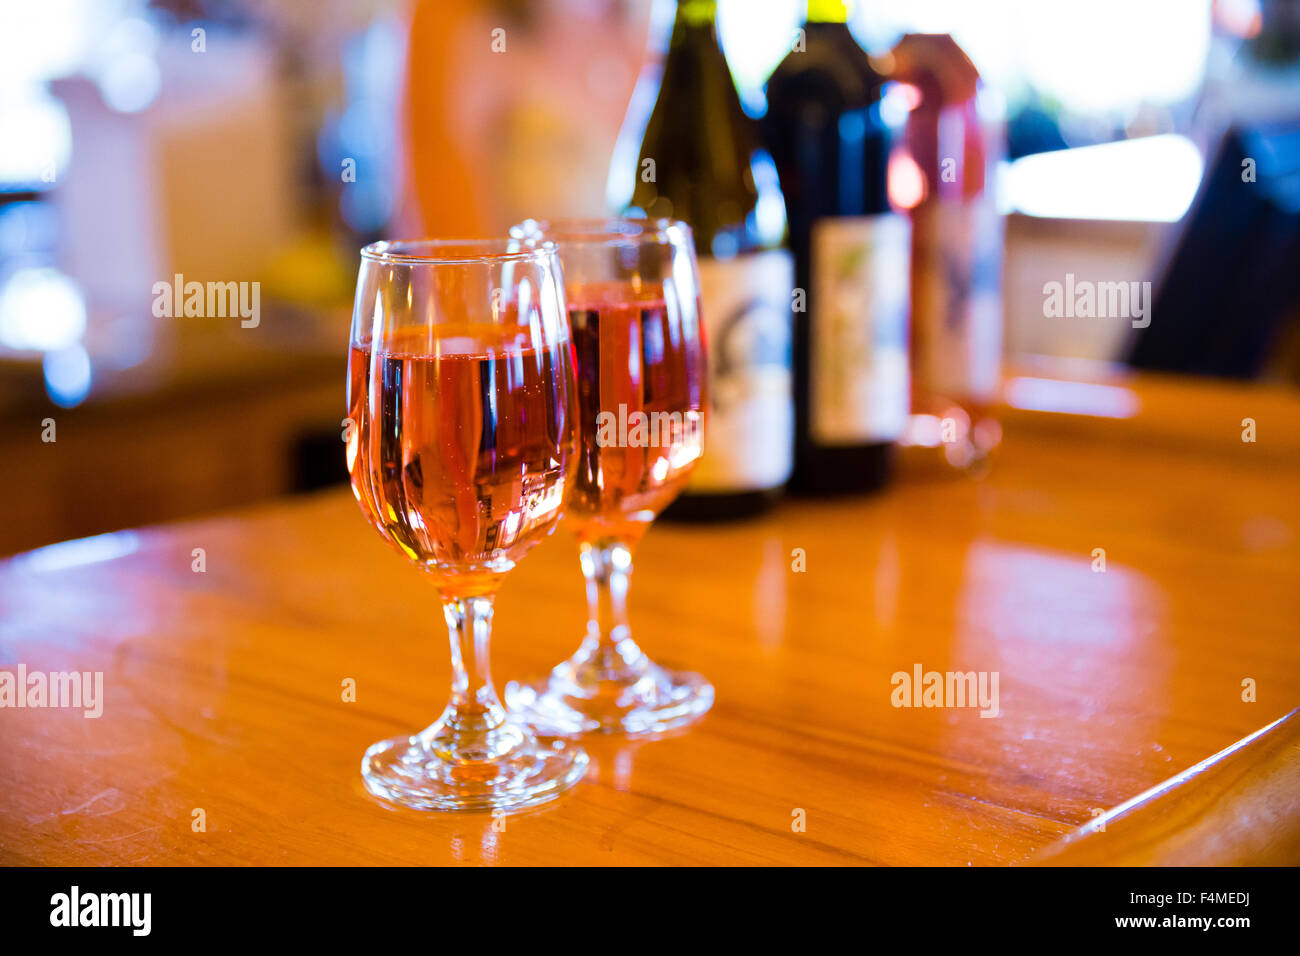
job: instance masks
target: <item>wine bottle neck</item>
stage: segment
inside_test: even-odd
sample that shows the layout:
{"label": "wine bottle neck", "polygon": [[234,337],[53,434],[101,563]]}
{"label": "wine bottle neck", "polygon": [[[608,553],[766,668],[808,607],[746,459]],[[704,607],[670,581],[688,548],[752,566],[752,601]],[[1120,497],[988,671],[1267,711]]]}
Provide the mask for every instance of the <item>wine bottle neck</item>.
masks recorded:
{"label": "wine bottle neck", "polygon": [[846,24],[850,13],[850,4],[844,0],[808,0],[806,19],[806,23],[825,23]]}
{"label": "wine bottle neck", "polygon": [[668,47],[665,69],[671,71],[680,59],[699,63],[719,61],[726,65],[715,23],[717,0],[683,0],[679,4]]}
{"label": "wine bottle neck", "polygon": [[714,23],[717,10],[717,0],[680,0],[677,7],[675,27],[687,26],[692,27],[698,27],[707,26],[711,29]]}

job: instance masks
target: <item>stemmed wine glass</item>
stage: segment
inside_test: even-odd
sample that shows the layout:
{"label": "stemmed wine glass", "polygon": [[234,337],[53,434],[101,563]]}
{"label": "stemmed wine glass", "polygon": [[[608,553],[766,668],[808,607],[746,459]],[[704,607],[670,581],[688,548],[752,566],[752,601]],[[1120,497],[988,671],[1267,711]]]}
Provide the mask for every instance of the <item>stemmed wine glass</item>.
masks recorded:
{"label": "stemmed wine glass", "polygon": [[497,698],[489,673],[489,638],[494,596],[506,573],[556,527],[579,460],[575,380],[560,268],[554,244],[526,239],[384,241],[363,248],[350,340],[347,461],[354,495],[367,519],[392,546],[429,575],[440,594],[451,643],[452,697],[441,717],[424,731],[375,743],[364,755],[361,773],[370,792],[405,807],[448,810],[516,810],[551,799],[583,777],[589,758],[571,741],[542,742],[526,726],[510,718]]}
{"label": "stemmed wine glass", "polygon": [[705,346],[700,316],[698,271],[689,226],[677,221],[612,219],[523,223],[512,230],[512,236],[556,242],[564,266],[569,319],[576,353],[580,434],[579,467],[567,504],[568,522],[577,536],[589,607],[587,633],[577,652],[538,683],[506,686],[507,705],[539,730],[557,736],[593,731],[641,736],[658,734],[696,719],[713,704],[713,686],[698,674],[670,670],[653,663],[631,638],[625,609],[634,548],[657,515],[680,493],[701,454],[706,403]]}

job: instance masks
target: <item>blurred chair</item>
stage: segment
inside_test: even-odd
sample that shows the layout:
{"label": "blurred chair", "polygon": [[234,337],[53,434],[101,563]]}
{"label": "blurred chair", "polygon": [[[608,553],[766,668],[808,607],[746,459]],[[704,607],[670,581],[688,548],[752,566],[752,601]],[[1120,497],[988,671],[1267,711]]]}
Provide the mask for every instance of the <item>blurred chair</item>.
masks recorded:
{"label": "blurred chair", "polygon": [[1151,325],[1136,336],[1128,361],[1142,369],[1251,379],[1294,363],[1287,329],[1300,319],[1300,121],[1230,129],[1224,136],[1189,214],[1184,218],[1155,289]]}

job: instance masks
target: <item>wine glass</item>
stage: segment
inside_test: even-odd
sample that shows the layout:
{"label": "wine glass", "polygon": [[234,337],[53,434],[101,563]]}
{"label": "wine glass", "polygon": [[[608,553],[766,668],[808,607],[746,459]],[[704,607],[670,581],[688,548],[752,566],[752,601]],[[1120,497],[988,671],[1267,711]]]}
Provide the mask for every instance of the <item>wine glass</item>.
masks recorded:
{"label": "wine glass", "polygon": [[566,275],[566,296],[577,364],[580,438],[579,467],[567,501],[568,522],[577,537],[588,602],[587,633],[577,652],[538,683],[507,685],[507,706],[542,732],[561,736],[593,731],[641,736],[658,734],[694,720],[711,707],[714,687],[698,674],[670,670],[653,663],[631,638],[625,607],[634,548],[657,515],[680,493],[702,452],[706,399],[705,345],[700,315],[698,274],[690,228],[680,221],[614,220],[527,221],[511,230],[515,237],[556,242]]}
{"label": "wine glass", "polygon": [[589,758],[571,741],[542,742],[524,725],[509,718],[498,699],[489,673],[489,638],[494,596],[504,577],[530,549],[554,531],[578,462],[575,380],[560,266],[552,243],[504,239],[384,241],[363,248],[350,341],[347,461],[354,495],[367,519],[396,550],[429,574],[441,597],[452,648],[451,700],[438,720],[421,732],[376,743],[367,750],[361,765],[365,786],[374,794],[406,808],[515,811],[553,798],[583,777]]}

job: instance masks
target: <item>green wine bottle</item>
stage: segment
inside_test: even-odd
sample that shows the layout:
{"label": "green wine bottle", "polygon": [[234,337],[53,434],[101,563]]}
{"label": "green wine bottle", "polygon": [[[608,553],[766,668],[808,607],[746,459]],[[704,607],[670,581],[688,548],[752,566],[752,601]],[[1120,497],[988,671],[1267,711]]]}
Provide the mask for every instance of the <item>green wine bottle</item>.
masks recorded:
{"label": "green wine bottle", "polygon": [[744,112],[718,39],[715,0],[682,0],[677,7],[655,103],[641,137],[630,198],[621,204],[628,215],[680,219],[692,226],[699,266],[700,296],[709,356],[709,408],[705,434],[705,452],[682,496],[665,513],[665,517],[686,520],[726,520],[766,511],[779,497],[793,467],[793,413],[790,349],[793,279],[792,258],[781,246],[785,213],[775,166],[763,150],[756,122]]}

